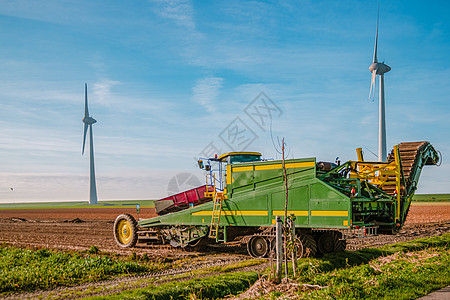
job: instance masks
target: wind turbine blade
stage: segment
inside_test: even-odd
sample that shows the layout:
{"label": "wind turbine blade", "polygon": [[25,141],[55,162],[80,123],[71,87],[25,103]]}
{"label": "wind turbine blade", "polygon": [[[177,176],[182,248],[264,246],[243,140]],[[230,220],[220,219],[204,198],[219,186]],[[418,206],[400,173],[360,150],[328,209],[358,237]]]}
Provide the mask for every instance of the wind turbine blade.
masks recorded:
{"label": "wind turbine blade", "polygon": [[86,139],[86,136],[88,128],[88,124],[85,123],[84,126],[84,134],[83,141],[82,154],[83,156],[84,152]]}
{"label": "wind turbine blade", "polygon": [[377,46],[378,34],[379,18],[379,5],[378,8],[377,21],[376,36],[374,50],[373,63],[376,63],[377,61]]}
{"label": "wind turbine blade", "polygon": [[85,83],[85,117],[88,117],[89,115],[88,105],[87,92],[87,83]]}
{"label": "wind turbine blade", "polygon": [[374,100],[375,91],[374,91],[376,75],[377,69],[374,69],[372,72],[372,76],[370,89],[369,94],[369,100],[370,100],[372,93],[373,90],[373,94],[372,103]]}

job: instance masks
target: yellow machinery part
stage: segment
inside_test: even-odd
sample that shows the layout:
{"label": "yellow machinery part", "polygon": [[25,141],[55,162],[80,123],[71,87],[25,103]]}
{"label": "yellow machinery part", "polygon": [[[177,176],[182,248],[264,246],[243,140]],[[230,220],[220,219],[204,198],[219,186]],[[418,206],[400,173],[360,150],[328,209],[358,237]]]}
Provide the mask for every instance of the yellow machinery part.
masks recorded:
{"label": "yellow machinery part", "polygon": [[118,222],[116,230],[117,230],[117,238],[120,243],[124,244],[124,245],[129,243],[132,237],[132,228],[130,222],[127,220],[123,219]]}
{"label": "yellow machinery part", "polygon": [[358,178],[362,181],[366,181],[371,184],[376,186],[381,189],[385,186],[395,186],[397,193],[395,197],[396,205],[395,221],[399,221],[400,217],[401,189],[401,163],[399,149],[399,145],[394,145],[394,155],[395,159],[391,162],[365,162],[363,159],[362,149],[357,147],[356,151],[358,157],[358,161],[352,163],[353,170],[351,173],[350,178]]}

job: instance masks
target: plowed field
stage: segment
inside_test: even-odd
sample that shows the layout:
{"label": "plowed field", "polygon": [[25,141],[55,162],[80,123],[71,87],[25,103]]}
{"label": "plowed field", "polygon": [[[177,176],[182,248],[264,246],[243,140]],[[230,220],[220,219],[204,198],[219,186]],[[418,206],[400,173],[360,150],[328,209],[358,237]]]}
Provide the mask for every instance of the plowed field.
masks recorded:
{"label": "plowed field", "polygon": [[[138,216],[134,208],[82,208],[80,209],[16,209],[0,210],[0,242],[4,242],[21,247],[49,248],[75,250],[84,250],[94,245],[99,247],[103,251],[113,252],[128,255],[133,251],[137,253],[145,253],[152,257],[182,257],[191,255],[194,253],[174,249],[169,246],[145,246],[137,247],[131,250],[117,247],[113,238],[113,225],[115,217],[122,213],[130,213],[136,218],[149,218],[155,216],[154,208],[142,208]],[[356,249],[369,246],[376,246],[422,237],[437,235],[450,231],[450,203],[414,203],[411,208],[406,224],[398,235],[390,236],[382,235],[361,240],[349,241],[347,249]]]}
{"label": "plowed field", "polygon": [[50,209],[10,209],[0,210],[0,219],[11,218],[21,218],[33,220],[71,220],[78,218],[85,221],[90,220],[103,220],[114,221],[117,216],[123,213],[132,214],[136,219],[141,218],[150,218],[156,216],[155,208],[141,208],[139,216],[136,212],[135,208],[126,207],[128,208],[68,208],[64,209],[60,208]]}

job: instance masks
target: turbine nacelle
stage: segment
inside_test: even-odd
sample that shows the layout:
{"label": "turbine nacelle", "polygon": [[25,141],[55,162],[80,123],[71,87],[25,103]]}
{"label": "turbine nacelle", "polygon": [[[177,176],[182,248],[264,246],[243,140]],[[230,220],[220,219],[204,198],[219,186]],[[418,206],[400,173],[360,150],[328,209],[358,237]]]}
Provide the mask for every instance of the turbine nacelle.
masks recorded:
{"label": "turbine nacelle", "polygon": [[95,119],[89,116],[85,117],[82,119],[83,123],[88,124],[86,125],[91,125],[97,122]]}
{"label": "turbine nacelle", "polygon": [[369,67],[370,72],[373,73],[376,69],[376,74],[378,75],[382,75],[390,71],[391,69],[391,67],[383,63],[375,62]]}

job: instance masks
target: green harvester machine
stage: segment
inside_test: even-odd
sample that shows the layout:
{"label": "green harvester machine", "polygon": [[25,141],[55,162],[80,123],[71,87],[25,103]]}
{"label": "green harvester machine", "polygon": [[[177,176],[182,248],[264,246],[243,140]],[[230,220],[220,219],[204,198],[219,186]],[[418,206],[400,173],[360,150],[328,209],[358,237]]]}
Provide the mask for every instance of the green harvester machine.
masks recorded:
{"label": "green harvester machine", "polygon": [[228,153],[215,158],[199,160],[199,166],[208,172],[208,182],[202,203],[191,203],[183,209],[179,207],[175,210],[156,217],[137,221],[129,213],[117,216],[114,226],[114,237],[119,247],[132,247],[138,243],[154,243],[169,244],[175,247],[194,247],[208,244],[238,242],[246,244],[249,254],[254,257],[264,257],[269,255],[274,246],[275,235],[274,226],[276,217],[280,215],[284,222],[286,194],[287,194],[287,215],[295,215],[295,225],[297,240],[301,244],[299,256],[323,254],[345,250],[347,238],[360,238],[380,234],[395,234],[404,225],[422,169],[426,165],[436,165],[440,162],[438,153],[429,142],[406,142],[395,145],[386,162],[365,161],[361,148],[356,149],[358,160],[338,164],[326,162],[317,162],[315,158],[262,161],[260,153],[250,152]]}

